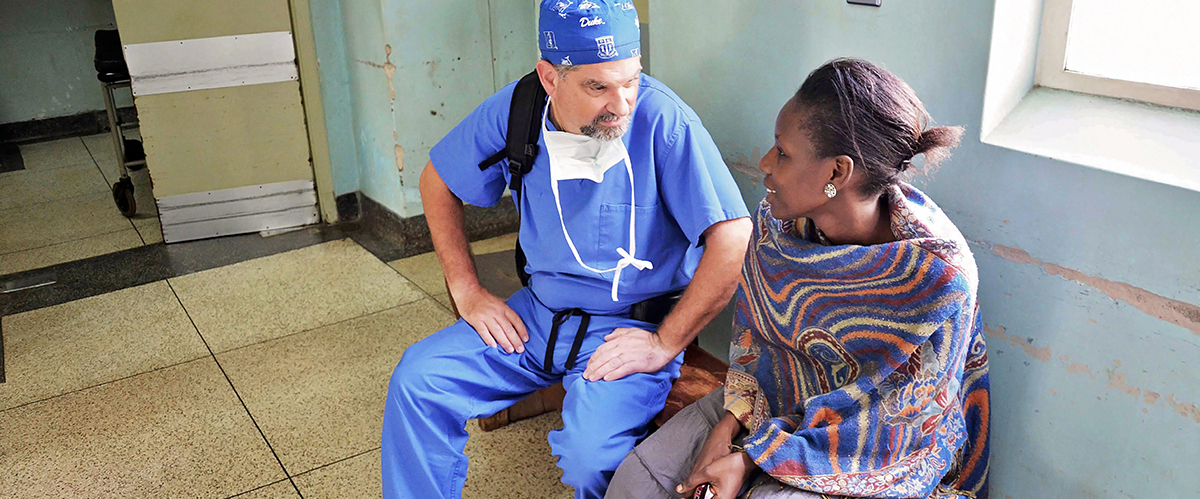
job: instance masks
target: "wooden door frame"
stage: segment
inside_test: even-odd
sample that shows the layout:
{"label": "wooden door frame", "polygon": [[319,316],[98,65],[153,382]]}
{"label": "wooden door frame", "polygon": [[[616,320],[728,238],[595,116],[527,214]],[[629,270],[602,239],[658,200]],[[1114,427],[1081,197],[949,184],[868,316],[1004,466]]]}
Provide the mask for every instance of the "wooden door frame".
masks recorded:
{"label": "wooden door frame", "polygon": [[332,167],[321,91],[316,49],[309,0],[288,0],[292,26],[292,36],[294,41],[298,67],[302,106],[304,111],[309,145],[310,158],[322,222],[333,223],[338,221],[333,184]]}

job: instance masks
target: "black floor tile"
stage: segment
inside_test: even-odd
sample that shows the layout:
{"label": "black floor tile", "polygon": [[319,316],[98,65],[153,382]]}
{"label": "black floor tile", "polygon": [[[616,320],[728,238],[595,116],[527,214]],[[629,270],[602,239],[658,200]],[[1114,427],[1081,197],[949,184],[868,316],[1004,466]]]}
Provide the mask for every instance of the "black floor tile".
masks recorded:
{"label": "black floor tile", "polygon": [[17,145],[8,143],[0,143],[0,173],[10,172],[24,170],[24,166],[23,159],[20,153],[20,149]]}

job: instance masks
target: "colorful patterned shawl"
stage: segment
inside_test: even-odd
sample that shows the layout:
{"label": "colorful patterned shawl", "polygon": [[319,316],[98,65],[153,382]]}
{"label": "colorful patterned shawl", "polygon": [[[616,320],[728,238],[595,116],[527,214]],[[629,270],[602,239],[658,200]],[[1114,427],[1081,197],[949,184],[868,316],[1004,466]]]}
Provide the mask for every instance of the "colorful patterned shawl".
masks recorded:
{"label": "colorful patterned shawl", "polygon": [[897,242],[870,246],[832,246],[803,219],[799,223],[774,220],[764,200],[755,217],[755,230],[736,297],[736,315],[726,390],[726,408],[752,431],[744,442],[747,452],[763,470],[787,485],[827,495],[878,498],[987,498],[989,393],[987,359],[976,302],[977,269],[963,236],[933,202],[912,186],[904,184],[888,191]]}

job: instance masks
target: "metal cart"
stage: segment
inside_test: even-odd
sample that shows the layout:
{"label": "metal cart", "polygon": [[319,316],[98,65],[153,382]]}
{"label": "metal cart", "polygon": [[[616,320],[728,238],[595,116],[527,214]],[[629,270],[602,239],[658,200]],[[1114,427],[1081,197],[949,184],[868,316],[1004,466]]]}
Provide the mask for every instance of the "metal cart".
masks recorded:
{"label": "metal cart", "polygon": [[120,212],[127,217],[133,217],[137,211],[134,186],[128,172],[146,168],[146,163],[144,149],[140,141],[125,138],[124,131],[138,126],[136,122],[121,122],[114,99],[114,90],[132,87],[120,42],[119,36],[116,30],[98,30],[95,36],[96,50],[95,65],[98,73],[97,77],[101,84],[116,160],[120,173],[120,179],[112,185],[113,198]]}

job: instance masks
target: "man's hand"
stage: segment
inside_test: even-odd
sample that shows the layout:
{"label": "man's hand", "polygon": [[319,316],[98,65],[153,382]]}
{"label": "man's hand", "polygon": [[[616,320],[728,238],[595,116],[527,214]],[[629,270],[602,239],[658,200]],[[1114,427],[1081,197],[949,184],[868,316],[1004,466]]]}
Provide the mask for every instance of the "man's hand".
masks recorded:
{"label": "man's hand", "polygon": [[498,343],[507,353],[524,352],[524,343],[528,341],[529,336],[521,318],[501,299],[480,286],[476,286],[458,296],[454,296],[459,313],[466,322],[473,327],[487,346],[496,347]]}
{"label": "man's hand", "polygon": [[727,453],[727,454],[711,462],[702,468],[695,468],[684,483],[676,487],[677,492],[685,495],[692,494],[699,485],[709,483],[716,499],[735,499],[745,482],[757,467],[746,452]]}
{"label": "man's hand", "polygon": [[631,328],[618,328],[605,337],[605,342],[591,356],[583,376],[590,381],[613,381],[638,372],[652,373],[661,369],[679,353],[665,346],[658,335],[641,329]]}
{"label": "man's hand", "polygon": [[630,328],[617,329],[605,338],[606,343],[600,346],[590,358],[584,376],[588,381],[616,380],[636,372],[654,372],[666,365],[688,345],[696,336],[729,302],[736,289],[753,225],[747,217],[715,223],[703,233],[704,251],[691,282],[670,313],[660,324],[656,333]]}
{"label": "man's hand", "polygon": [[444,273],[447,285],[462,318],[473,327],[488,346],[495,347],[499,344],[507,353],[524,352],[524,342],[528,340],[528,334],[522,320],[505,302],[486,290],[479,284],[464,227],[463,203],[446,185],[431,162],[427,162],[421,174],[419,185],[422,201],[432,240]]}

